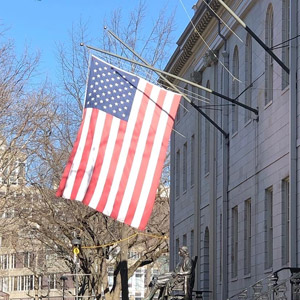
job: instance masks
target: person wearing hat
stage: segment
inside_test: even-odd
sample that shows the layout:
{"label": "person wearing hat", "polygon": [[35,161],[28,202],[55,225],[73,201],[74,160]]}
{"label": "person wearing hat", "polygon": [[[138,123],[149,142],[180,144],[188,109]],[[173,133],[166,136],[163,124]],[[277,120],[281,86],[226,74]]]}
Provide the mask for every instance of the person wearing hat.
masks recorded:
{"label": "person wearing hat", "polygon": [[153,279],[150,284],[151,288],[149,295],[144,300],[152,300],[157,290],[160,289],[159,299],[163,299],[168,290],[174,286],[179,283],[184,282],[186,291],[186,280],[187,276],[191,274],[192,270],[192,261],[189,255],[188,249],[186,246],[182,246],[179,250],[179,254],[182,258],[175,268],[174,272],[169,272],[158,276]]}

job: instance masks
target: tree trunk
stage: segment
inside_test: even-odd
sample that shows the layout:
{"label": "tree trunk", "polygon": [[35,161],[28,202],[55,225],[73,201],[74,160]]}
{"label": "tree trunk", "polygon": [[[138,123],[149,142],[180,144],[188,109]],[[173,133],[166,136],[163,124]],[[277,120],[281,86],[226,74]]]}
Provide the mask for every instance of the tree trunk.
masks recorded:
{"label": "tree trunk", "polygon": [[123,225],[122,228],[122,234],[121,236],[123,241],[120,244],[121,250],[120,254],[121,258],[120,265],[121,284],[122,294],[122,300],[129,300],[128,281],[128,240],[126,239],[128,234],[127,233],[127,229],[125,225]]}

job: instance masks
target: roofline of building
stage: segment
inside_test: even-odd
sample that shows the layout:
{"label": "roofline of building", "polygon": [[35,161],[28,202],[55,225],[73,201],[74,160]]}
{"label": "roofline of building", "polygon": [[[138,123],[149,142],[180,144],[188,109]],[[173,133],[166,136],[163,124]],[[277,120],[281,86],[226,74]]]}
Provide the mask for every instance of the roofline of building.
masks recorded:
{"label": "roofline of building", "polygon": [[[194,15],[192,19],[192,25],[190,21],[189,23],[180,37],[177,42],[177,47],[168,62],[164,70],[174,75],[178,75],[185,64],[192,54],[192,50],[193,48],[200,38],[198,33],[202,34],[207,27],[209,23],[214,16],[212,12],[207,7],[206,3],[201,3]],[[220,6],[219,0],[212,0],[210,5],[214,11],[217,11]],[[175,80],[172,78],[167,76],[169,81],[173,82]],[[195,25],[196,31],[194,28]]]}

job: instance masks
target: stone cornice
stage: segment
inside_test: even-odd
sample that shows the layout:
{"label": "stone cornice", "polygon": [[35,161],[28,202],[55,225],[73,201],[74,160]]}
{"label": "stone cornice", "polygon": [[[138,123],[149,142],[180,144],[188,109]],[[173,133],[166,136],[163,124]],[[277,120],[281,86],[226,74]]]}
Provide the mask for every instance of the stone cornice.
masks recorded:
{"label": "stone cornice", "polygon": [[[203,2],[196,12],[192,20],[195,25],[196,31],[190,22],[177,42],[178,46],[169,61],[165,68],[165,71],[175,75],[178,75],[185,64],[192,54],[192,50],[193,48],[200,38],[198,33],[202,34],[207,27],[209,23],[214,16],[210,9],[209,10]],[[210,5],[214,11],[218,10],[220,6],[218,0],[212,0]],[[172,78],[167,78],[172,82],[175,80]]]}

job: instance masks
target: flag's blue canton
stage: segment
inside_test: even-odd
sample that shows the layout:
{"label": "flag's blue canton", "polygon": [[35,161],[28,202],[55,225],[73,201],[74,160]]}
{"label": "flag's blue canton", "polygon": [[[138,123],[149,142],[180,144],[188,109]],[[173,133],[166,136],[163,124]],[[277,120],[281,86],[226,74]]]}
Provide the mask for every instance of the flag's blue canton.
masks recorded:
{"label": "flag's blue canton", "polygon": [[96,108],[123,120],[128,121],[133,101],[139,80],[139,78],[116,68],[103,62],[94,57],[92,57],[89,74],[85,105],[86,108]]}

